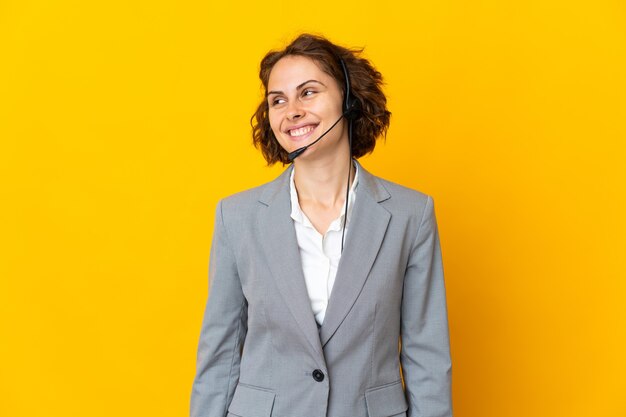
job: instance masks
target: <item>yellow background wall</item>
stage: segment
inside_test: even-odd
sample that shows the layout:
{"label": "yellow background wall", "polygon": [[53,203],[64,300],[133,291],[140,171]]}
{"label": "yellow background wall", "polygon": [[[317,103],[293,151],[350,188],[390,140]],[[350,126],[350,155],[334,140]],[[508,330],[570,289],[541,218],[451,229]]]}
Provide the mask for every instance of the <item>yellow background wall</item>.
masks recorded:
{"label": "yellow background wall", "polygon": [[157,1],[3,0],[0,4],[0,416],[13,417],[187,416],[198,338],[207,289],[207,268],[215,205],[219,198],[275,178],[283,167],[266,168],[260,155],[250,144],[249,119],[260,96],[257,67],[267,49],[281,47],[301,31],[314,31],[346,46],[361,46],[386,78],[392,124],[387,140],[361,162],[373,173],[434,195],[440,229],[448,294],[455,417],[626,417],[626,243],[626,148],[626,5],[622,0],[434,1],[398,2],[361,1],[269,2]]}

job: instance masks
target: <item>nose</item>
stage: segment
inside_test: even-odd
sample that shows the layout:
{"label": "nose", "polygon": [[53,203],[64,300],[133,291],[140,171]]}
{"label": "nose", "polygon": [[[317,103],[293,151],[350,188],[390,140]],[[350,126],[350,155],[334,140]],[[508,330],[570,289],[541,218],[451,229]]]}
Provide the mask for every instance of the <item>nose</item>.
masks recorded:
{"label": "nose", "polygon": [[291,101],[287,110],[287,118],[290,120],[296,120],[304,116],[304,112],[302,108],[301,109],[300,104],[296,99],[295,101]]}

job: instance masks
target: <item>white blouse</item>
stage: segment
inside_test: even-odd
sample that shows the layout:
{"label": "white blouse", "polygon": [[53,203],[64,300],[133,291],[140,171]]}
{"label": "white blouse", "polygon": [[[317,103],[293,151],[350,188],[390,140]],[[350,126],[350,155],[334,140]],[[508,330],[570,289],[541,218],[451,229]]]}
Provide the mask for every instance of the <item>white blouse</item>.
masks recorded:
{"label": "white blouse", "polygon": [[[294,181],[295,165],[290,178],[291,208],[291,216],[294,222],[297,239],[305,281],[313,313],[319,326],[323,323],[324,317],[335,279],[341,254],[342,227],[345,210],[345,201],[341,211],[340,216],[331,222],[325,234],[321,235],[315,228],[302,210],[299,204],[297,192]],[[345,234],[347,235],[358,183],[358,165],[355,163],[356,171],[354,180],[349,193],[348,204],[348,219]]]}

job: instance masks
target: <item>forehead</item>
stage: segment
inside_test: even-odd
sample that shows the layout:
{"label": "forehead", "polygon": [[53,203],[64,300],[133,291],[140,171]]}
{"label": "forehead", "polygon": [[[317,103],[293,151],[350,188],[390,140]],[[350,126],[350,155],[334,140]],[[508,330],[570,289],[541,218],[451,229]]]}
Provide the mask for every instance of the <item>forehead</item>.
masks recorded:
{"label": "forehead", "polygon": [[290,55],[282,58],[272,67],[268,81],[268,90],[287,90],[292,89],[299,85],[303,82],[309,80],[317,80],[329,87],[329,83],[334,83],[334,79],[330,75],[323,71],[317,62],[307,57]]}

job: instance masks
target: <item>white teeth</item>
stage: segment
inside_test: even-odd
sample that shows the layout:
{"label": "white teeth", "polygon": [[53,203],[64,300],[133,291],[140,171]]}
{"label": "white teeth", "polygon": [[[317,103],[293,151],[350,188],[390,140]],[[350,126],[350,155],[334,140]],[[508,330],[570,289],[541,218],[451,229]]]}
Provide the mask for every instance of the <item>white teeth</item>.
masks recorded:
{"label": "white teeth", "polygon": [[303,135],[313,130],[315,128],[312,126],[307,126],[297,129],[288,131],[292,137],[298,137]]}

